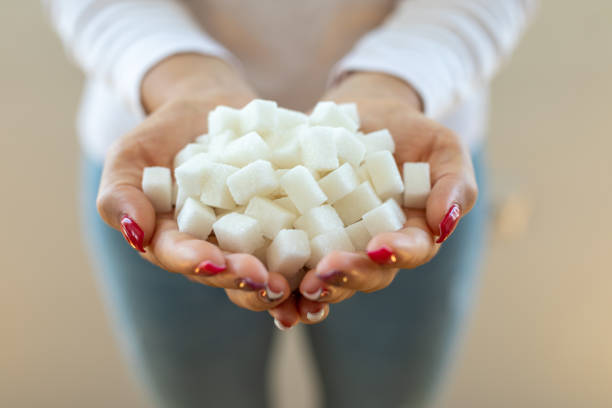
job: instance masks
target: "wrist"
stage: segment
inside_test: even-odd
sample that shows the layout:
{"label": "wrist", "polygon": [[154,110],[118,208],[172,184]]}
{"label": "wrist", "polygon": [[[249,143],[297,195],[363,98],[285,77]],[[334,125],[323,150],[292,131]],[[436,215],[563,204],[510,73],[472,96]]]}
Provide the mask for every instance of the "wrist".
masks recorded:
{"label": "wrist", "polygon": [[328,91],[328,97],[335,99],[366,98],[396,99],[400,100],[405,104],[418,111],[423,112],[423,103],[420,94],[407,82],[397,77],[383,73],[354,71],[347,74]]}
{"label": "wrist", "polygon": [[145,112],[150,113],[169,102],[184,100],[208,100],[212,98],[225,99],[231,95],[242,94],[248,96],[245,100],[254,97],[253,92],[245,81],[232,66],[219,58],[198,54],[177,54],[164,59],[150,70],[143,79],[141,89],[141,101]]}

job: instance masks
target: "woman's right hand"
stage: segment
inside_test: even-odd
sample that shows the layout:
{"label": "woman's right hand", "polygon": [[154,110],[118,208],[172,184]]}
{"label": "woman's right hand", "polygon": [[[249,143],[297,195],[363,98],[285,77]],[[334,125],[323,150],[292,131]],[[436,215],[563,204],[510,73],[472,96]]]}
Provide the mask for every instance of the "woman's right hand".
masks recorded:
{"label": "woman's right hand", "polygon": [[288,282],[282,275],[268,272],[264,265],[254,256],[245,254],[224,254],[216,245],[179,232],[173,213],[156,214],[152,205],[140,188],[143,169],[150,166],[172,167],[174,155],[183,147],[207,131],[207,113],[218,105],[242,107],[256,96],[242,78],[226,63],[215,58],[192,54],[184,54],[171,57],[161,62],[148,73],[143,81],[141,94],[143,106],[149,115],[140,125],[116,141],[107,153],[97,199],[98,211],[105,222],[122,233],[133,248],[139,251],[144,258],[167,271],[182,274],[193,281],[212,286],[225,288],[231,301],[244,308],[258,311],[269,310],[283,303],[291,294]]}

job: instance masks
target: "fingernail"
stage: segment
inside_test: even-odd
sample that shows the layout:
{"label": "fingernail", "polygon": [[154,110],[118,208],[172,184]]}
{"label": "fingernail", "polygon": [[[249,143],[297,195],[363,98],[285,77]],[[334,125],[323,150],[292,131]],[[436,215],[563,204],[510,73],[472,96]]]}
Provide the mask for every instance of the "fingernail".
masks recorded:
{"label": "fingernail", "polygon": [[338,270],[334,270],[326,274],[318,275],[320,279],[329,284],[336,286],[341,286],[348,282],[348,276],[342,271]]}
{"label": "fingernail", "polygon": [[204,261],[198,265],[195,270],[195,273],[209,276],[213,276],[218,274],[226,270],[228,268],[224,265],[218,265],[210,261]]}
{"label": "fingernail", "polygon": [[309,312],[307,312],[307,319],[312,322],[316,322],[320,321],[323,317],[325,313],[325,308],[323,307],[322,309],[315,313]]}
{"label": "fingernail", "polygon": [[143,245],[144,237],[144,232],[135,221],[125,214],[121,219],[120,223],[121,227],[121,231],[124,237],[133,248],[143,253],[145,252]]}
{"label": "fingernail", "polygon": [[279,320],[275,318],[274,321],[275,326],[280,330],[282,331],[286,331],[290,329],[291,327],[290,325],[286,325],[284,324]]}
{"label": "fingernail", "polygon": [[376,250],[370,251],[367,253],[370,259],[378,264],[394,263],[398,260],[396,256],[390,248],[386,246],[382,246],[382,247]]}
{"label": "fingernail", "polygon": [[319,288],[316,292],[312,293],[304,292],[303,295],[306,298],[312,301],[316,301],[329,295],[329,290],[326,288]]}
{"label": "fingernail", "polygon": [[440,235],[436,242],[439,244],[444,242],[450,235],[454,230],[460,218],[461,214],[461,210],[458,204],[453,204],[449,209],[439,226],[440,231]]}
{"label": "fingernail", "polygon": [[267,301],[272,302],[277,300],[283,297],[284,293],[285,292],[275,292],[268,287],[270,286],[266,286],[266,288],[261,290],[258,294]]}
{"label": "fingernail", "polygon": [[253,291],[260,290],[265,288],[265,284],[263,284],[255,282],[248,278],[238,278],[235,282],[237,288],[242,290],[249,291]]}

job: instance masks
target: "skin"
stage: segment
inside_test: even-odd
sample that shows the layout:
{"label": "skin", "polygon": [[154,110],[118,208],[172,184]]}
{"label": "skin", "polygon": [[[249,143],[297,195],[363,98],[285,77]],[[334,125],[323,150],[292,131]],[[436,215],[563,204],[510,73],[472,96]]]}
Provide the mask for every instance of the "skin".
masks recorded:
{"label": "skin", "polygon": [[[193,54],[181,54],[169,58],[156,65],[145,77],[141,89],[142,104],[149,115],[139,126],[116,141],[108,153],[105,163],[97,202],[99,214],[111,226],[119,230],[121,217],[127,214],[143,229],[146,252],[140,256],[170,272],[181,274],[194,282],[224,288],[229,299],[238,306],[255,311],[267,311],[285,326],[290,327],[298,323],[313,324],[324,320],[329,315],[329,304],[347,299],[358,291],[370,292],[382,289],[392,282],[399,268],[413,268],[429,261],[440,247],[435,242],[440,223],[449,207],[454,203],[459,205],[464,216],[473,206],[478,194],[469,153],[454,133],[423,116],[420,97],[407,83],[387,75],[362,72],[348,74],[324,96],[323,100],[357,103],[364,132],[388,128],[396,140],[396,161],[426,161],[430,163],[433,188],[425,210],[405,210],[408,220],[401,231],[376,235],[367,246],[368,251],[377,249],[384,245],[392,249],[398,262],[382,266],[373,262],[364,254],[334,252],[325,257],[314,270],[308,271],[296,292],[291,294],[288,281],[280,274],[270,273],[258,259],[251,255],[226,253],[212,243],[196,239],[179,231],[172,213],[157,214],[141,189],[142,170],[149,166],[171,167],[175,154],[185,145],[207,130],[207,113],[219,104],[240,108],[257,96],[241,76],[229,65],[219,59]],[[195,274],[196,267],[205,259],[228,268],[223,272],[211,277]],[[246,278],[283,296],[272,301],[266,296],[267,291],[239,289],[236,280]],[[319,278],[335,270],[341,270],[347,278],[345,282],[331,284]],[[325,288],[326,296],[313,300],[308,295]]]}

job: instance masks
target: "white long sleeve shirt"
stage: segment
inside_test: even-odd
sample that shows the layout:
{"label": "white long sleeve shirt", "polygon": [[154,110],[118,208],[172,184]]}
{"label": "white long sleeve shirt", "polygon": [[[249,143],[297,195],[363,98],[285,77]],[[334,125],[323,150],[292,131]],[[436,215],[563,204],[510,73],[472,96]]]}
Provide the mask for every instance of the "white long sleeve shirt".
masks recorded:
{"label": "white long sleeve shirt", "polygon": [[186,51],[217,56],[239,66],[262,97],[277,100],[281,105],[304,110],[312,106],[325,90],[326,85],[347,71],[362,70],[388,73],[409,82],[421,95],[427,115],[454,129],[470,147],[476,147],[485,136],[488,100],[488,83],[504,59],[510,54],[536,7],[538,0],[286,0],[45,0],[51,18],[69,53],[86,74],[87,80],[78,120],[78,129],[85,153],[102,161],[110,143],[144,119],[140,98],[141,81],[150,68],[168,56]]}

